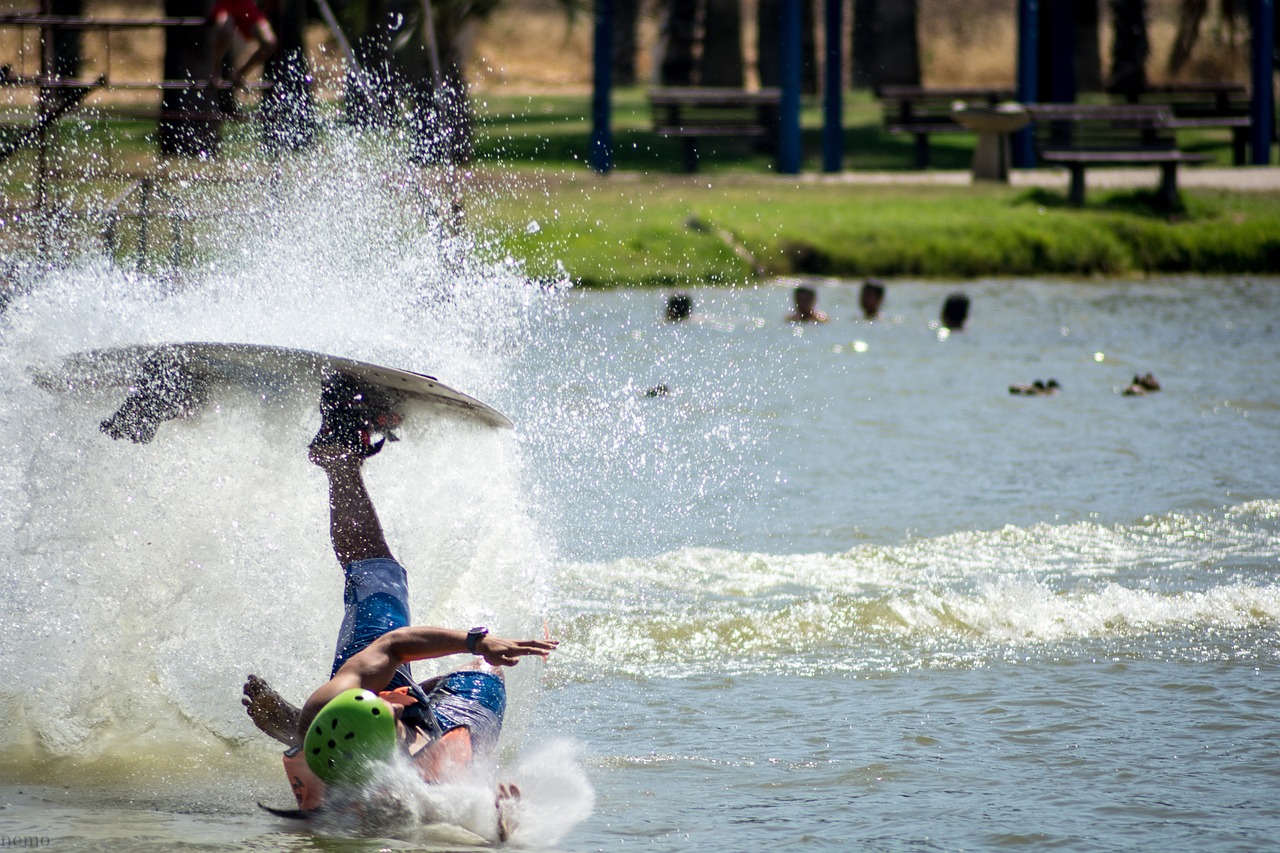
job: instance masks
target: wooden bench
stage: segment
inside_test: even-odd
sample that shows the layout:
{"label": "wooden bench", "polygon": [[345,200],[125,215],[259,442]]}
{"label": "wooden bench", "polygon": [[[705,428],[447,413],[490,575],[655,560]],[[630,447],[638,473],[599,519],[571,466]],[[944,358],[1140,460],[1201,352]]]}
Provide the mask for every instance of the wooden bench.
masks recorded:
{"label": "wooden bench", "polygon": [[1016,92],[1010,88],[959,87],[953,88],[928,88],[916,86],[887,85],[877,88],[877,95],[883,102],[885,129],[892,134],[910,133],[915,137],[915,166],[925,170],[929,165],[929,135],[935,133],[967,132],[952,116],[953,103],[957,101],[978,105],[992,106],[1015,98]]}
{"label": "wooden bench", "polygon": [[1177,169],[1179,165],[1205,162],[1213,158],[1206,155],[1191,154],[1178,150],[1174,133],[1174,118],[1170,107],[1157,105],[1027,104],[1027,109],[1034,123],[1037,154],[1044,162],[1062,164],[1070,170],[1069,198],[1072,204],[1083,205],[1085,195],[1085,171],[1092,166],[1159,166],[1162,174],[1157,195],[1162,204],[1172,207],[1177,200]]}
{"label": "wooden bench", "polygon": [[702,138],[776,138],[779,124],[780,89],[770,88],[753,91],[729,88],[668,87],[650,89],[649,99],[653,115],[654,132],[662,136],[677,137],[684,140],[686,172],[696,172],[698,165],[698,140]]}
{"label": "wooden bench", "polygon": [[1175,129],[1225,128],[1231,130],[1234,166],[1246,165],[1250,129],[1252,125],[1251,106],[1246,87],[1240,83],[1184,82],[1149,85],[1138,93],[1111,92],[1114,97],[1130,104],[1152,104],[1168,106],[1172,111],[1174,120],[1171,126]]}

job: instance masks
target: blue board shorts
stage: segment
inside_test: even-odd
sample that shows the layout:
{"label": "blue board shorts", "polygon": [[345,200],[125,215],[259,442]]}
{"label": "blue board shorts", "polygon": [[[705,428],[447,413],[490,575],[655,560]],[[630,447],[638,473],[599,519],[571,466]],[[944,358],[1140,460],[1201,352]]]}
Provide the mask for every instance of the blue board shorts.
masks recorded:
{"label": "blue board shorts", "polygon": [[[406,571],[392,558],[372,558],[351,563],[345,567],[344,614],[331,671],[331,677],[350,658],[387,632],[410,625]],[[502,679],[491,673],[479,671],[460,671],[451,674],[425,698],[440,735],[459,727],[469,727],[482,748],[496,743],[506,705],[505,686]],[[408,686],[418,697],[423,697],[407,663],[400,666],[385,691]]]}

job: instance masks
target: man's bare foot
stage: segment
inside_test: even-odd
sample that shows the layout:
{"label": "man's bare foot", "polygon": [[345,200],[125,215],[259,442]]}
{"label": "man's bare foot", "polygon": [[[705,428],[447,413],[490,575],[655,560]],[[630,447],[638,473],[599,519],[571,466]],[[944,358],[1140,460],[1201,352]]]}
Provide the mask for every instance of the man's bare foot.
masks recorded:
{"label": "man's bare foot", "polygon": [[522,793],[515,783],[499,783],[495,802],[498,819],[498,837],[500,842],[506,842],[517,828],[516,811]]}
{"label": "man's bare foot", "polygon": [[246,707],[247,713],[258,729],[283,744],[290,747],[298,745],[297,729],[299,717],[299,709],[293,706],[258,676],[250,673],[243,687],[244,698],[240,701]]}

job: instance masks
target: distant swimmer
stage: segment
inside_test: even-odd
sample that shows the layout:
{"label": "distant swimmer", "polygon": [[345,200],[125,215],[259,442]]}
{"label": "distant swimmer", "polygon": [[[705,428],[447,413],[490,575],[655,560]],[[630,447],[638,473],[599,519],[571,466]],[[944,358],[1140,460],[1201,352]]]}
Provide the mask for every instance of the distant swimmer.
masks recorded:
{"label": "distant swimmer", "polygon": [[949,331],[963,331],[969,311],[970,303],[969,297],[961,292],[956,292],[949,295],[945,300],[941,316],[941,325]]}
{"label": "distant swimmer", "polygon": [[1051,378],[1045,382],[1037,378],[1029,385],[1023,385],[1017,384],[1009,386],[1009,393],[1014,395],[1031,396],[1049,396],[1055,394],[1062,388],[1056,379]]}
{"label": "distant swimmer", "polygon": [[[328,478],[331,543],[345,576],[344,616],[329,680],[310,695],[299,710],[252,674],[243,687],[245,709],[259,729],[287,746],[283,762],[300,811],[309,814],[323,807],[327,787],[355,787],[370,781],[377,766],[399,755],[408,760],[426,783],[457,780],[476,759],[492,756],[500,736],[507,699],[501,668],[516,665],[522,657],[545,657],[559,644],[551,639],[500,639],[481,626],[467,630],[410,625],[406,572],[392,556],[362,476],[362,465],[383,447],[369,441],[375,425],[394,413],[363,411],[361,390],[352,383],[327,384],[321,403],[322,425],[307,454]],[[475,658],[465,666],[427,682],[415,682],[409,666],[412,661],[468,654]],[[502,784],[495,799],[499,840],[510,836],[518,788]]]}
{"label": "distant swimmer", "polygon": [[883,281],[873,278],[865,281],[860,292],[859,302],[864,314],[864,319],[870,321],[879,319],[885,295],[885,285]]}
{"label": "distant swimmer", "polygon": [[692,316],[693,304],[692,297],[687,293],[680,292],[671,295],[666,302],[666,321],[677,323],[688,320]]}
{"label": "distant swimmer", "polygon": [[793,292],[794,311],[786,316],[787,321],[795,323],[825,323],[829,321],[826,314],[816,309],[817,295],[815,289],[805,286],[800,286],[795,288]]}

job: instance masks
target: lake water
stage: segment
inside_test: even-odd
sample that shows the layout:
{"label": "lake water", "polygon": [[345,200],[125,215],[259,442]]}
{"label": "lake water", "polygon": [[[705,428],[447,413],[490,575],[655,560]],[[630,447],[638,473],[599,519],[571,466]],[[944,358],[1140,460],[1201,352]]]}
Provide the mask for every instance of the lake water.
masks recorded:
{"label": "lake water", "polygon": [[[314,834],[261,813],[253,803],[290,804],[275,748],[243,718],[237,690],[252,671],[299,700],[324,677],[340,615],[340,580],[327,545],[323,483],[302,454],[318,420],[308,400],[230,400],[141,447],[110,442],[96,428],[111,406],[58,396],[32,386],[27,369],[84,348],[142,341],[235,340],[305,347],[424,370],[503,409],[518,429],[499,433],[451,419],[406,425],[405,439],[366,466],[393,547],[410,571],[415,620],[533,634],[546,622],[564,644],[548,664],[517,668],[501,769],[525,789],[519,846],[568,850],[1264,850],[1280,830],[1280,393],[1273,378],[1280,350],[1280,280],[891,282],[882,322],[859,320],[856,283],[816,282],[827,326],[786,325],[791,282],[693,291],[696,322],[664,324],[661,291],[578,292],[528,287],[515,266],[420,222],[397,186],[352,166],[341,189],[362,203],[326,207],[334,189],[303,171],[274,188],[284,202],[270,228],[230,224],[204,264],[180,281],[123,273],[89,258],[39,278],[1,316],[0,591],[0,836],[57,851],[470,849],[460,838],[398,826],[395,838],[335,839],[342,826]],[[953,288],[973,299],[968,330],[944,336],[933,321]],[[460,823],[480,790],[444,792],[422,808]],[[1010,396],[1008,385],[1053,377],[1063,386],[1054,397]],[[1120,395],[1135,374],[1153,371],[1164,389],[1140,398]]]}

